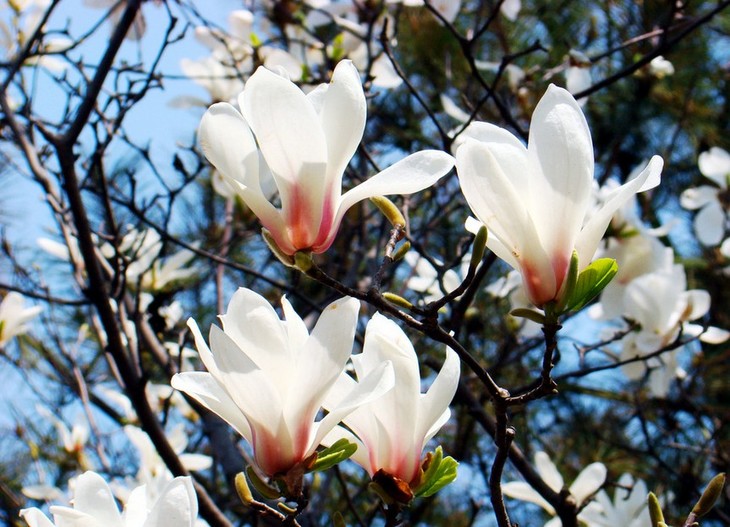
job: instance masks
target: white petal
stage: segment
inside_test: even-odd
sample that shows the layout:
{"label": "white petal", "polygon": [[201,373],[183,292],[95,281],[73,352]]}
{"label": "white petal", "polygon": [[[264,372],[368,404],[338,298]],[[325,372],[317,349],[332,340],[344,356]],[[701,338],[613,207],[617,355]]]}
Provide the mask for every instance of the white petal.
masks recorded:
{"label": "white petal", "polygon": [[[528,208],[529,202],[524,193],[522,184],[529,186],[524,175],[529,170],[524,147],[506,134],[502,134],[502,142],[485,143],[469,139],[457,149],[457,169],[462,190],[472,211],[489,229],[488,247],[515,268],[521,270],[523,266],[529,266],[534,276],[540,277],[543,289],[554,290],[556,286],[551,258],[546,254],[532,216],[533,211]],[[532,180],[540,175],[533,174]]]}
{"label": "white petal", "polygon": [[658,156],[653,156],[644,170],[634,178],[615,190],[598,211],[594,213],[581,231],[575,246],[578,252],[580,265],[583,268],[591,262],[601,239],[614,213],[636,193],[641,189],[646,189],[646,182],[657,183],[663,166],[663,159]]}
{"label": "white petal", "polygon": [[290,79],[295,82],[299,81],[302,76],[302,63],[298,60],[290,53],[280,48],[263,47],[259,49],[263,52],[264,61],[263,63],[266,68],[270,70],[275,71],[280,68],[286,71]]}
{"label": "white petal", "polygon": [[556,492],[560,492],[564,485],[564,481],[556,466],[545,452],[539,451],[534,455],[535,466],[537,471],[549,487]]}
{"label": "white petal", "polygon": [[713,326],[709,326],[699,337],[701,341],[710,344],[720,344],[727,341],[730,337],[730,332],[726,330]]}
{"label": "white petal", "polygon": [[199,127],[199,140],[206,157],[237,191],[267,229],[273,232],[283,229],[280,214],[264,194],[261,186],[259,156],[258,150],[249,126],[239,112],[228,103],[217,103],[210,107],[203,117]]}
{"label": "white petal", "polygon": [[253,429],[257,424],[271,430],[278,430],[283,404],[283,397],[289,387],[287,381],[293,377],[290,368],[279,368],[273,371],[266,371],[259,368],[225,332],[215,325],[210,330],[210,345],[215,351],[216,363],[219,369],[216,379],[246,416]]}
{"label": "white petal", "polygon": [[213,459],[209,456],[200,454],[188,453],[183,453],[178,456],[183,466],[189,471],[199,471],[206,470],[212,466]]}
{"label": "white petal", "polygon": [[415,153],[403,159],[345,193],[342,197],[328,237],[323,242],[319,247],[314,247],[315,251],[321,252],[330,246],[336,235],[341,221],[348,209],[356,203],[367,198],[379,195],[410,194],[424,189],[434,184],[454,166],[454,158],[442,151],[428,150]]}
{"label": "white petal", "polygon": [[210,162],[222,173],[228,177],[238,181],[247,186],[255,188],[258,184],[258,160],[257,147],[252,132],[240,113],[230,104],[222,102],[212,105],[204,114],[199,127],[199,141],[204,153]]}
{"label": "white petal", "polygon": [[317,430],[313,443],[313,447],[317,446],[322,440],[337,424],[358,408],[374,401],[393,388],[395,380],[392,364],[384,361],[379,367],[374,370],[365,378],[359,381],[352,391],[342,400],[339,406],[330,409],[329,413],[317,424]]}
{"label": "white petal", "polygon": [[688,321],[695,320],[705,315],[709,311],[711,304],[711,298],[709,293],[704,290],[691,290],[685,292],[685,297],[689,311],[685,310],[681,319]]}
{"label": "white petal", "polygon": [[723,239],[725,234],[725,229],[726,215],[719,201],[712,201],[700,210],[695,217],[694,224],[695,232],[699,240],[703,245],[710,246],[718,245]]}
{"label": "white petal", "polygon": [[30,508],[28,509],[22,509],[20,512],[20,516],[25,520],[29,527],[55,527],[53,523],[47,518],[43,512],[36,508]]}
{"label": "white petal", "polygon": [[121,516],[113,495],[107,484],[101,476],[94,472],[89,471],[79,476],[76,480],[76,486],[74,492],[74,510],[82,512],[91,516],[98,521],[100,525],[113,526],[121,525]]}
{"label": "white petal", "polygon": [[[592,83],[590,68],[585,66],[571,66],[566,69],[566,89],[572,94],[580,93],[590,87]],[[578,102],[581,107],[588,101],[587,97],[582,97]]]}
{"label": "white petal", "polygon": [[458,177],[462,191],[472,211],[482,223],[488,227],[490,235],[495,236],[513,252],[520,254],[523,245],[532,245],[541,246],[527,208],[524,197],[518,190],[524,189],[527,184],[526,176],[529,170],[524,146],[506,141],[499,143],[495,141],[486,142],[467,139],[465,143],[459,147],[456,153]]}
{"label": "white petal", "polygon": [[290,81],[260,66],[247,82],[239,100],[244,116],[254,133],[264,157],[276,180],[283,203],[287,200],[292,187],[301,184],[308,185],[307,196],[313,198],[319,195],[320,203],[324,192],[324,171],[327,161],[327,147],[326,138],[315,110],[302,91]]}
{"label": "white petal", "polygon": [[343,298],[327,306],[320,316],[309,338],[299,344],[299,349],[295,359],[295,367],[296,377],[292,380],[285,405],[286,419],[291,431],[294,425],[302,420],[314,421],[314,417],[321,407],[326,394],[341,374],[351,353],[355,335],[360,302],[353,298]]}
{"label": "white petal", "polygon": [[[288,335],[285,330],[285,325],[269,302],[259,294],[247,288],[239,288],[231,298],[225,314],[220,317],[225,332],[237,345],[243,353],[261,369],[272,374],[277,371],[280,375],[285,375],[293,368],[281,367],[289,363],[295,358],[290,354]],[[283,379],[281,384],[285,386],[289,381],[288,377]],[[217,359],[218,350],[215,350]]]}
{"label": "white petal", "polygon": [[703,152],[699,155],[698,161],[698,165],[701,173],[719,185],[720,187],[725,188],[728,186],[728,176],[730,176],[730,153],[718,147],[712,147],[709,151]]}
{"label": "white petal", "polygon": [[461,109],[452,99],[445,94],[442,93],[440,96],[440,101],[443,107],[445,113],[456,120],[463,123],[467,122],[470,118],[470,114]]}
{"label": "white petal", "polygon": [[606,467],[603,463],[597,462],[589,465],[581,471],[569,489],[578,504],[582,504],[586,499],[598,491],[605,481],[607,473]]}
{"label": "white petal", "polygon": [[713,186],[703,185],[702,186],[685,189],[680,196],[680,205],[684,208],[690,210],[696,210],[718,200],[719,189]]}
{"label": "white petal", "polygon": [[532,173],[528,190],[530,210],[544,248],[548,255],[565,255],[569,258],[574,248],[577,236],[583,223],[592,193],[594,162],[590,131],[580,107],[569,92],[551,84],[536,107],[532,117],[528,145],[528,156],[533,171],[539,170],[543,173]]}
{"label": "white petal", "polygon": [[198,511],[197,497],[190,477],[176,477],[167,484],[151,511],[145,523],[145,527],[193,527],[196,523]]}
{"label": "white petal", "polygon": [[426,394],[421,397],[419,412],[419,430],[416,434],[425,436],[426,441],[432,437],[443,424],[445,415],[457,389],[460,376],[460,361],[458,355],[451,349],[447,348],[445,361],[437,376]]}
{"label": "white petal", "polygon": [[320,117],[326,139],[328,160],[326,189],[331,189],[339,196],[341,192],[342,175],[350,160],[356,152],[363,135],[366,119],[366,102],[359,73],[350,60],[344,60],[339,62],[334,71],[332,79],[324,96]]}
{"label": "white petal", "polygon": [[551,505],[536,491],[528,484],[524,482],[508,482],[503,484],[502,485],[502,490],[505,496],[536,504],[548,512],[549,514],[554,515],[555,511]]}
{"label": "white petal", "polygon": [[251,429],[245,416],[225,390],[219,385],[209,373],[203,372],[182,372],[174,375],[171,380],[171,385],[176,389],[186,393],[214,413],[218,415],[232,426],[242,436],[252,443],[252,436]]}

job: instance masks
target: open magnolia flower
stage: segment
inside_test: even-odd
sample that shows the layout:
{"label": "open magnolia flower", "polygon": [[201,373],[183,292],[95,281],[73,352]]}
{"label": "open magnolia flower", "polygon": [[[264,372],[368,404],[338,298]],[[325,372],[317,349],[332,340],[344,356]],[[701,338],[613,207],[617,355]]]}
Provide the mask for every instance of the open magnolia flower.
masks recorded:
{"label": "open magnolia flower", "polygon": [[648,491],[647,487],[643,480],[635,480],[629,473],[624,473],[618,480],[612,501],[605,490],[601,490],[595,497],[595,503],[599,506],[586,508],[581,514],[581,519],[590,527],[646,527],[652,524],[647,501]]}
{"label": "open magnolia flower", "polygon": [[[358,201],[377,195],[414,193],[431,185],[452,168],[454,158],[440,151],[425,151],[410,155],[342,195],[343,172],[361,141],[366,121],[366,102],[358,71],[349,60],[337,64],[330,85],[322,85],[306,95],[288,79],[261,67],[251,76],[239,98],[241,112],[228,103],[218,103],[210,107],[202,119],[199,130],[200,143],[207,158],[224,176],[259,219],[280,251],[289,256],[303,249],[322,254],[333,242],[345,212]],[[263,191],[260,174],[266,170],[267,165],[278,189],[280,208],[271,203]]]}
{"label": "open magnolia flower", "polygon": [[77,478],[74,491],[73,508],[61,506],[50,506],[50,511],[54,517],[55,525],[37,508],[24,509],[19,513],[30,527],[157,527],[170,526],[183,527],[195,525],[198,509],[197,499],[190,477],[177,477],[168,483],[159,498],[153,503],[148,502],[144,485],[133,490],[128,499],[123,514],[119,511],[116,501],[109,487],[102,477],[96,473],[89,470]]}
{"label": "open magnolia flower", "polygon": [[392,365],[384,361],[374,368],[371,375],[352,385],[346,396],[337,405],[328,407],[329,412],[320,422],[315,420],[328,393],[342,373],[352,350],[359,309],[359,301],[349,298],[339,300],[326,307],[311,333],[286,299],[281,298],[285,321],[281,320],[268,301],[253,291],[241,288],[233,295],[225,315],[220,316],[223,327],[211,326],[209,349],[194,320],[189,321],[200,357],[209,372],[185,372],[176,374],[172,379],[173,387],[185,392],[228,422],[252,445],[256,464],[263,473],[269,476],[285,473],[312,455],[324,436],[348,414],[361,405],[381,395],[393,386]]}
{"label": "open magnolia flower", "polygon": [[[367,325],[362,353],[351,357],[358,380],[367,378],[385,361],[391,361],[395,372],[395,387],[378,399],[357,409],[342,421],[358,438],[340,426],[334,429],[326,439],[327,444],[344,437],[359,446],[352,459],[368,471],[371,477],[380,470],[412,486],[417,485],[424,446],[447,421],[450,415],[449,406],[457,388],[460,372],[459,358],[454,351],[447,348],[445,363],[427,392],[422,394],[418,360],[414,349],[408,338],[396,323],[376,313]],[[331,410],[347,401],[348,394],[357,383],[345,372],[326,398],[325,407]]]}
{"label": "open magnolia flower", "polygon": [[730,181],[730,153],[718,147],[713,147],[699,155],[698,164],[700,172],[714,184],[687,189],[681,194],[680,201],[681,206],[690,210],[699,210],[694,219],[694,227],[698,240],[705,246],[715,246],[721,243],[725,235],[728,219],[725,205]]}
{"label": "open magnolia flower", "polygon": [[527,148],[509,131],[491,124],[480,122],[472,123],[459,138],[456,154],[458,174],[462,190],[474,214],[489,230],[488,247],[514,268],[520,271],[529,300],[537,307],[560,301],[573,252],[577,251],[580,270],[588,266],[615,211],[636,193],[652,188],[659,183],[663,160],[656,155],[638,176],[616,189],[597,211],[590,210],[594,168],[593,148],[589,128],[580,107],[570,93],[561,88],[551,85],[534,110]]}
{"label": "open magnolia flower", "polygon": [[[607,473],[606,466],[598,461],[585,467],[578,475],[568,489],[579,508],[585,506],[592,496],[598,491],[605,481]],[[516,481],[502,484],[503,494],[509,497],[537,504],[552,516],[557,514],[553,506],[526,482]],[[555,465],[546,453],[541,451],[536,453],[534,457],[535,469],[546,484],[554,491],[558,493],[562,491],[564,486],[564,481],[562,476]],[[544,527],[560,527],[562,523],[559,517],[553,517]],[[593,508],[591,503],[587,507]],[[578,519],[582,519],[582,512]]]}
{"label": "open magnolia flower", "polygon": [[26,308],[23,296],[16,292],[9,292],[0,303],[0,349],[14,337],[23,334],[28,330],[27,323],[35,317],[41,312],[42,308],[37,306]]}
{"label": "open magnolia flower", "polygon": [[[686,337],[697,337],[700,341],[710,344],[720,344],[728,340],[730,333],[720,328],[689,323],[704,316],[710,310],[711,296],[706,290],[686,290],[687,280],[683,265],[676,264],[638,277],[629,283],[624,292],[624,316],[639,325],[638,329],[629,333],[621,342],[623,346],[621,359],[626,360],[650,355],[673,342],[681,332]],[[649,388],[653,396],[660,398],[666,397],[674,380],[685,373],[678,368],[677,349],[640,361],[627,363],[622,366],[622,371],[630,380],[640,380],[649,369]]]}

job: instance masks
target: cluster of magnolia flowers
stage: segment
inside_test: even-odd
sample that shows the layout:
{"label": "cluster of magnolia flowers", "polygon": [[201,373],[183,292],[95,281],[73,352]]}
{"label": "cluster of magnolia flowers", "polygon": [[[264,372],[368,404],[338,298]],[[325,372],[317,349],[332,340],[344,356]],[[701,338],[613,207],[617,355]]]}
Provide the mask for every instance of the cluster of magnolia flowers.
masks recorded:
{"label": "cluster of magnolia flowers", "polygon": [[[362,71],[367,70],[371,85],[383,89],[396,88],[402,84],[402,79],[382,48],[380,40],[381,33],[386,30],[388,39],[394,41],[393,34],[396,24],[390,10],[399,7],[426,9],[423,0],[395,0],[375,8],[349,1],[329,0],[306,0],[302,6],[302,14],[289,20],[279,20],[280,25],[273,25],[269,17],[256,17],[253,12],[245,9],[233,11],[229,16],[227,32],[201,25],[194,30],[197,41],[209,50],[210,54],[200,59],[183,59],[180,64],[183,73],[206,90],[213,101],[233,101],[241,91],[244,78],[253,72],[255,63],[260,63],[271,70],[282,69],[294,82],[307,82],[312,72],[325,68],[332,59],[349,59]],[[438,19],[452,24],[461,10],[463,0],[440,0],[428,2]],[[515,21],[521,9],[521,0],[506,0],[500,3],[500,14],[510,21]],[[199,106],[208,104],[197,97],[181,96],[172,103],[179,106]],[[325,42],[315,36],[324,33],[331,33],[334,27],[335,36]],[[263,2],[263,9],[268,12],[275,10],[273,3]],[[275,45],[282,37],[283,32],[287,43],[286,49]],[[373,9],[372,13],[363,14],[366,9]]]}
{"label": "cluster of magnolia flowers", "polygon": [[[707,313],[710,296],[686,290],[683,269],[665,262],[656,270],[619,274],[620,291],[605,287],[617,271],[614,260],[594,260],[607,227],[635,194],[657,186],[663,162],[657,155],[629,181],[595,196],[593,148],[589,129],[580,106],[567,90],[551,85],[534,110],[527,147],[506,129],[485,122],[471,122],[455,141],[453,156],[441,151],[417,151],[343,194],[343,175],[363,136],[367,106],[359,72],[351,60],[340,61],[330,82],[305,93],[293,82],[280,54],[271,53],[269,63],[277,72],[261,67],[244,84],[236,104],[217,102],[204,115],[198,132],[203,150],[231,193],[237,194],[261,221],[267,243],[282,261],[295,266],[297,253],[324,253],[332,245],[347,209],[364,199],[382,195],[414,193],[432,186],[455,166],[462,190],[474,217],[466,225],[473,233],[485,226],[490,234],[486,246],[513,268],[521,283],[529,318],[543,322],[580,308],[603,289],[603,316],[616,310],[616,299],[620,297],[623,311],[642,328],[627,339],[628,358],[659,349],[682,331],[696,331],[688,322]],[[200,358],[208,371],[188,371],[174,375],[171,384],[226,420],[252,447],[256,475],[282,483],[278,489],[295,495],[297,482],[288,476],[331,466],[327,459],[351,456],[377,483],[395,479],[405,491],[404,501],[434,490],[424,478],[423,449],[446,422],[460,375],[459,358],[448,348],[443,366],[426,393],[422,393],[418,359],[410,341],[398,325],[377,313],[367,323],[361,354],[351,354],[361,305],[349,297],[328,305],[311,331],[284,297],[282,301],[283,321],[265,298],[243,287],[234,294],[219,326],[211,326],[208,344],[193,320],[189,322]],[[194,271],[183,268],[191,256],[188,252],[169,259],[170,268],[159,262],[159,238],[136,237],[142,259],[130,271],[144,288],[154,290]],[[166,513],[166,499],[180,504],[182,493],[189,497],[180,525],[194,521],[196,507],[188,479],[167,480],[158,500],[130,500],[124,514],[147,526],[141,511],[153,518]],[[57,522],[84,517],[85,496],[108,494],[98,476],[88,473],[78,477],[74,509],[52,507]],[[36,311],[14,308],[10,316],[2,310],[6,303],[18,303],[18,297],[8,294],[0,308],[0,344],[22,331]],[[215,55],[237,49],[219,35],[198,32]],[[231,22],[250,34],[241,37],[241,60],[247,60],[251,37],[248,18],[241,13]],[[27,510],[24,517],[32,527],[52,525],[39,511]],[[604,248],[603,255],[620,260],[621,243],[637,243],[628,237]],[[234,82],[213,97],[228,101],[241,85]],[[115,504],[103,514],[119,524],[119,512]],[[656,306],[647,299],[659,289],[665,297]],[[700,333],[719,342],[720,334],[698,328]],[[607,515],[605,500],[595,502]]]}
{"label": "cluster of magnolia flowers", "polygon": [[[487,246],[520,273],[528,300],[551,318],[582,306],[616,273],[612,266],[593,266],[592,260],[612,216],[636,193],[657,186],[663,161],[655,156],[641,173],[612,192],[598,207],[592,201],[594,159],[589,129],[579,105],[567,91],[552,85],[535,109],[527,148],[511,132],[487,123],[472,123],[456,142],[456,158],[440,151],[423,151],[411,155],[342,194],[343,173],[362,138],[366,117],[366,103],[359,72],[349,60],[336,66],[331,82],[306,94],[286,76],[261,67],[250,77],[235,106],[222,101],[210,107],[201,121],[199,137],[205,155],[230,186],[262,221],[266,241],[282,260],[294,266],[297,253],[324,253],[332,244],[346,210],[363,199],[387,194],[416,192],[432,185],[456,164],[462,190],[476,218],[467,227],[486,225],[490,234]],[[317,447],[336,445],[341,438],[358,447],[352,458],[374,476],[395,478],[418,492],[423,446],[448,418],[448,407],[459,379],[459,361],[450,349],[442,369],[427,394],[421,395],[418,361],[409,340],[396,324],[377,314],[368,322],[362,353],[350,357],[360,302],[345,298],[326,307],[311,334],[286,299],[282,299],[283,322],[268,302],[251,290],[239,289],[221,320],[223,327],[212,326],[209,347],[193,320],[190,324],[200,356],[208,371],[179,373],[171,382],[230,423],[251,444],[258,472],[273,478],[316,467]],[[264,189],[272,179],[276,189],[276,205]],[[355,379],[344,369],[351,358]],[[327,413],[320,421],[315,420],[323,408]]]}

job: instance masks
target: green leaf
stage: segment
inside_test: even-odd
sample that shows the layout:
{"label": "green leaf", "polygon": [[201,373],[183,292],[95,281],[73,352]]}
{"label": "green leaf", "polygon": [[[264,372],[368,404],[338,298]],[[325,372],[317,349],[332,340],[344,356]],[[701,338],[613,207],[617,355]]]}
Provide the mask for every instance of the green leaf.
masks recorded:
{"label": "green leaf", "polygon": [[544,314],[532,309],[526,308],[516,308],[511,310],[509,314],[514,317],[518,317],[525,318],[532,321],[542,325],[546,324],[546,318]]}
{"label": "green leaf", "polygon": [[593,262],[582,271],[578,276],[577,282],[569,298],[564,301],[565,307],[563,312],[574,311],[578,310],[584,306],[600,293],[614,277],[618,271],[618,266],[615,260],[610,258],[602,258]]}
{"label": "green leaf", "polygon": [[558,315],[566,311],[566,307],[569,301],[574,296],[578,281],[579,273],[579,259],[577,251],[573,250],[567,275],[565,279],[565,283],[561,298],[555,310]]}
{"label": "green leaf", "polygon": [[342,438],[327,448],[317,453],[317,457],[310,469],[312,471],[324,471],[352,456],[357,449],[357,445],[348,441],[347,439]]}
{"label": "green leaf", "polygon": [[432,455],[430,462],[422,477],[421,483],[417,488],[414,493],[416,497],[428,497],[434,494],[455,480],[457,476],[457,472],[458,462],[449,456],[443,458],[443,452],[440,445]]}

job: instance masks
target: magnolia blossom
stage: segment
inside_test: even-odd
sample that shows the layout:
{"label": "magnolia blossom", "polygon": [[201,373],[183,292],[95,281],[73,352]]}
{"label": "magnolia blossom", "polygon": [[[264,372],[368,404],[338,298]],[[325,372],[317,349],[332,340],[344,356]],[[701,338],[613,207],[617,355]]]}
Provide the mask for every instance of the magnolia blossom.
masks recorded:
{"label": "magnolia blossom", "polygon": [[[334,429],[325,440],[330,444],[344,436],[359,447],[352,459],[368,471],[371,477],[380,470],[409,484],[417,484],[423,449],[426,444],[446,422],[450,415],[449,405],[457,388],[460,371],[459,359],[454,351],[447,349],[444,365],[426,393],[422,394],[418,360],[414,349],[408,338],[396,323],[376,313],[367,325],[362,353],[351,357],[357,379],[364,379],[376,372],[383,361],[391,361],[395,372],[395,387],[378,399],[360,407],[342,421],[357,437],[341,427]],[[355,379],[344,373],[327,396],[325,407],[331,409],[346,402],[350,391],[356,386]]]}
{"label": "magnolia blossom", "polygon": [[132,260],[126,269],[126,277],[129,282],[135,283],[139,282],[143,290],[151,291],[163,291],[175,282],[185,280],[194,276],[197,271],[194,267],[186,267],[196,254],[192,251],[184,249],[164,258],[160,255],[164,245],[161,238],[157,232],[151,229],[139,232],[133,228],[125,235],[120,244],[119,252],[128,253]]}
{"label": "magnolia blossom", "polygon": [[[674,250],[662,244],[658,237],[666,235],[671,229],[673,222],[654,228],[648,228],[639,217],[637,200],[633,197],[614,213],[610,223],[609,232],[598,252],[598,257],[615,259],[618,265],[618,271],[615,277],[601,292],[600,301],[589,308],[589,313],[593,318],[609,319],[622,316],[624,310],[624,293],[628,284],[639,276],[663,269],[670,269],[674,261]],[[608,199],[620,184],[614,180],[609,180],[600,188],[596,188],[596,211]],[[636,169],[628,178],[630,179],[638,173]]]}
{"label": "magnolia blossom", "polygon": [[90,467],[90,462],[85,453],[86,443],[88,442],[90,430],[87,423],[79,419],[73,424],[70,430],[66,424],[47,408],[39,404],[35,406],[37,414],[52,424],[56,429],[58,439],[66,452],[77,457],[80,466],[85,469]]}
{"label": "magnolia blossom", "polygon": [[139,487],[132,491],[122,514],[119,510],[112,492],[102,477],[94,472],[86,472],[77,478],[74,492],[73,507],[53,506],[49,509],[54,518],[55,524],[42,512],[38,508],[22,509],[20,514],[30,527],[89,527],[93,526],[116,527],[161,527],[166,526],[191,527],[195,525],[198,510],[197,499],[190,477],[177,477],[168,483],[157,501],[151,502],[147,499],[144,486]]}
{"label": "magnolia blossom", "polygon": [[211,100],[207,101],[191,96],[180,96],[173,100],[173,106],[208,106],[210,102],[229,101],[235,98],[243,88],[244,84],[242,78],[252,72],[254,48],[251,43],[254,20],[254,14],[247,10],[235,10],[228,15],[228,32],[206,26],[196,27],[194,33],[196,40],[211,51],[210,55],[197,60],[186,58],[181,59],[180,66],[183,73],[208,92]]}
{"label": "magnolia blossom", "polygon": [[340,404],[328,408],[329,412],[320,422],[315,420],[327,395],[343,371],[352,348],[360,302],[351,298],[338,300],[325,308],[311,334],[284,296],[281,302],[286,321],[281,320],[269,303],[253,291],[241,288],[233,295],[226,314],[221,317],[223,328],[211,326],[209,348],[193,319],[189,321],[200,357],[208,371],[177,373],[172,380],[173,387],[185,392],[228,422],[252,445],[256,464],[263,473],[270,476],[286,472],[313,454],[323,437],[350,412],[381,394],[393,385],[392,366],[386,362],[380,363],[368,377],[355,384]]}
{"label": "magnolia blossom", "polygon": [[605,490],[601,490],[595,497],[595,502],[599,507],[590,507],[581,512],[581,519],[589,527],[647,527],[652,525],[647,502],[648,490],[643,480],[636,480],[629,474],[625,473],[618,479],[612,502]]}
{"label": "magnolia blossom", "polygon": [[728,191],[728,185],[730,177],[730,153],[718,147],[713,147],[709,151],[703,152],[699,155],[698,162],[700,172],[714,184],[710,185],[703,185],[685,190],[680,197],[680,204],[685,208],[691,210],[699,210],[694,219],[694,228],[699,241],[705,246],[716,246],[723,240],[727,224],[727,214],[723,204],[724,196]]}
{"label": "magnolia blossom", "polygon": [[368,70],[369,81],[375,88],[392,89],[402,85],[403,80],[398,74],[393,65],[383,50],[379,38],[383,31],[390,41],[394,43],[396,22],[386,9],[373,12],[375,19],[371,21],[363,21],[361,8],[359,4],[349,1],[325,0],[307,0],[312,8],[306,19],[307,30],[314,33],[322,26],[334,23],[342,31],[336,38],[336,52],[344,58],[348,58],[360,70]]}
{"label": "magnolia blossom", "polygon": [[26,332],[28,328],[26,323],[34,318],[41,312],[42,308],[37,306],[26,308],[23,296],[16,292],[9,292],[0,303],[0,349],[4,346],[14,337]]}
{"label": "magnolia blossom", "polygon": [[[698,337],[700,341],[716,344],[726,341],[730,336],[727,331],[713,327],[705,328],[701,325],[688,323],[703,316],[709,311],[711,299],[709,293],[703,290],[686,290],[686,277],[684,269],[681,265],[674,265],[670,268],[643,275],[634,280],[626,287],[624,299],[624,316],[640,325],[638,330],[630,333],[622,340],[623,348],[621,359],[626,360],[651,354],[672,343],[676,339],[681,329],[684,335]],[[623,365],[622,370],[628,378],[634,380],[642,378],[649,368],[649,388],[654,397],[666,397],[672,381],[684,372],[678,370],[677,355],[678,350],[672,350],[645,361],[638,361]]]}
{"label": "magnolia blossom", "polygon": [[593,150],[589,128],[580,107],[566,90],[551,85],[536,107],[532,119],[528,147],[524,146],[514,135],[502,128],[483,122],[472,123],[461,136],[456,155],[459,178],[462,190],[474,214],[489,230],[488,247],[514,268],[520,271],[530,301],[538,307],[560,299],[573,250],[577,251],[581,270],[591,262],[601,239],[615,211],[636,193],[658,185],[663,161],[655,155],[646,168],[635,178],[620,187],[587,219],[590,210],[594,167]]}
{"label": "magnolia blossom", "polygon": [[[202,119],[199,132],[201,144],[206,156],[237,190],[241,197],[258,217],[281,251],[290,255],[302,249],[322,253],[332,244],[345,212],[357,202],[376,195],[417,192],[433,184],[453,166],[453,159],[443,152],[426,151],[411,155],[342,195],[342,174],[361,141],[366,119],[366,103],[358,72],[349,60],[337,64],[330,85],[323,85],[306,95],[290,81],[264,68],[259,68],[247,83],[239,99],[242,114],[230,104],[220,103],[211,106]],[[258,148],[272,174],[278,190],[281,208],[275,207],[262,192],[260,181],[261,164]]]}
{"label": "magnolia blossom", "polygon": [[651,60],[649,64],[649,73],[656,77],[660,79],[674,74],[675,70],[673,64],[662,56],[660,55]]}
{"label": "magnolia blossom", "polygon": [[[525,293],[520,273],[512,269],[505,275],[494,281],[484,288],[485,292],[491,296],[497,298],[507,298],[510,306],[510,311],[519,308],[529,308],[531,304]],[[534,321],[521,317],[517,317],[507,314],[506,317],[507,327],[517,335],[521,339],[529,339],[538,336],[542,336],[542,325]]]}
{"label": "magnolia blossom", "polygon": [[[598,461],[589,465],[582,470],[568,489],[579,508],[585,505],[588,500],[596,493],[603,484],[606,478],[607,472],[606,466]],[[517,481],[504,483],[501,488],[506,496],[537,504],[552,516],[556,516],[556,510],[543,497],[526,482]],[[545,483],[554,491],[558,493],[564,488],[564,480],[557,468],[545,452],[540,451],[535,454],[534,461],[536,470]],[[545,527],[559,527],[563,524],[559,518],[555,517],[545,524]],[[582,512],[578,519],[582,519]]]}
{"label": "magnolia blossom", "polygon": [[[153,442],[143,430],[133,425],[128,425],[124,427],[125,434],[138,451],[140,462],[139,470],[129,487],[143,486],[148,500],[153,502],[160,497],[169,483],[174,477],[160,456]],[[183,467],[189,471],[199,471],[208,469],[212,465],[213,459],[206,455],[184,452],[188,443],[188,438],[184,424],[181,423],[166,434],[171,447],[178,456]],[[122,497],[129,499],[126,495]]]}
{"label": "magnolia blossom", "polygon": [[[426,303],[441,299],[445,293],[450,293],[459,287],[462,282],[461,276],[465,276],[470,262],[470,255],[463,260],[458,272],[453,269],[448,269],[443,272],[442,283],[440,282],[438,271],[433,267],[429,261],[414,252],[408,252],[405,257],[406,262],[413,268],[413,274],[407,280],[405,286],[412,290],[423,294]],[[434,260],[437,265],[442,266],[443,264],[439,260]]]}

